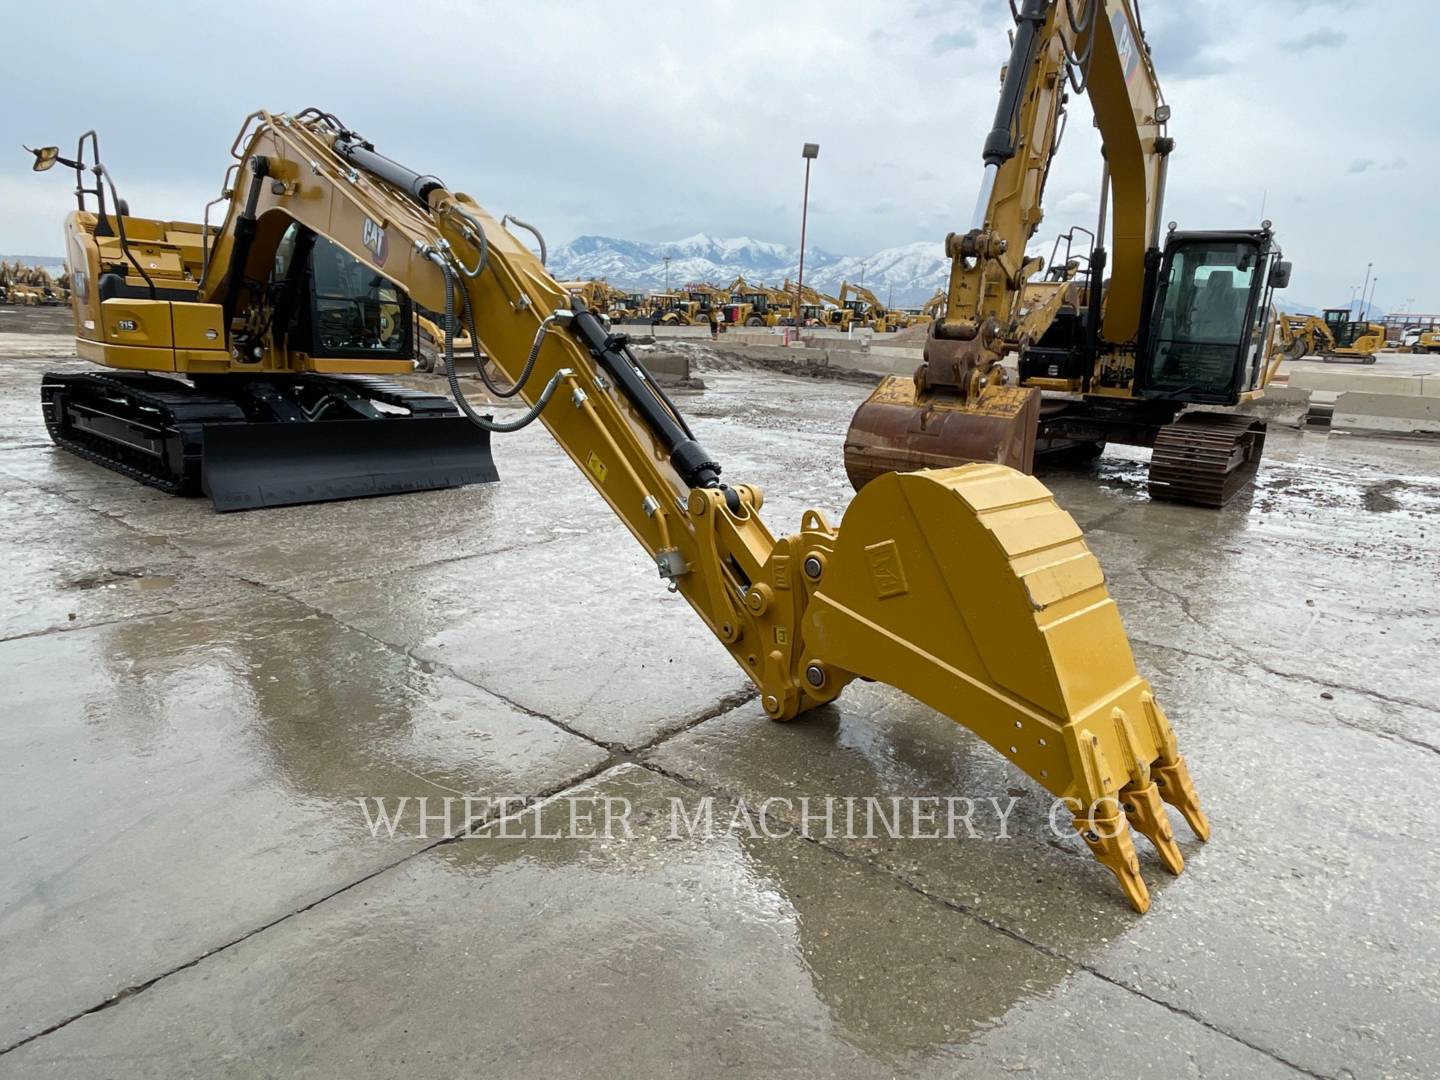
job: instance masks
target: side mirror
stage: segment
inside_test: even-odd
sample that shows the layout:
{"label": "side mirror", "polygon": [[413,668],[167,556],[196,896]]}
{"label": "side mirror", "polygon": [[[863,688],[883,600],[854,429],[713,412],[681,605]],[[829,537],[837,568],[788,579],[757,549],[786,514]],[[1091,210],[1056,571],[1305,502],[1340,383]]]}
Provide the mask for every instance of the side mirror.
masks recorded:
{"label": "side mirror", "polygon": [[35,161],[32,167],[33,171],[39,172],[48,170],[55,164],[59,157],[59,148],[54,146],[35,149],[23,147],[35,156]]}
{"label": "side mirror", "polygon": [[1276,289],[1284,289],[1289,286],[1292,266],[1290,261],[1279,261],[1274,266],[1271,276],[1271,286]]}

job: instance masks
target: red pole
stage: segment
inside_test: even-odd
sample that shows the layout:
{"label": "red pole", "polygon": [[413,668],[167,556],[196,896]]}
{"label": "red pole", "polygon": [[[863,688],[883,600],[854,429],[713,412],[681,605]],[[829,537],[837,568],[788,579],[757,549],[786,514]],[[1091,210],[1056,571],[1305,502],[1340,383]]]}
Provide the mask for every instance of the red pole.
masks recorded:
{"label": "red pole", "polygon": [[808,209],[808,185],[810,172],[811,158],[806,156],[804,191],[802,206],[802,225],[799,264],[797,276],[797,301],[795,311],[795,322],[798,339],[800,329],[803,324],[802,312],[803,308],[803,277],[804,255]]}

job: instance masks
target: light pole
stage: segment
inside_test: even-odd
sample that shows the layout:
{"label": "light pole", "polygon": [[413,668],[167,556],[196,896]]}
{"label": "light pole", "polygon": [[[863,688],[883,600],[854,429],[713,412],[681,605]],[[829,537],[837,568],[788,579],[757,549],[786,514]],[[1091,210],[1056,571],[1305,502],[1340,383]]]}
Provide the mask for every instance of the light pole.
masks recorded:
{"label": "light pole", "polygon": [[[1364,281],[1362,284],[1359,295],[1362,305],[1364,304],[1366,292],[1367,292],[1371,270],[1373,266],[1373,263],[1367,263],[1367,268]],[[1363,305],[1359,317],[1364,318]]]}
{"label": "light pole", "polygon": [[1354,316],[1354,310],[1356,294],[1358,290],[1358,285],[1352,285],[1352,290],[1347,309],[1349,312],[1352,319]]}
{"label": "light pole", "polygon": [[670,278],[669,269],[671,260],[671,256],[668,255],[664,257],[665,271],[665,292],[668,294],[670,290]]}
{"label": "light pole", "polygon": [[1369,312],[1373,303],[1373,297],[1376,285],[1378,285],[1378,275],[1371,281],[1370,294],[1369,299],[1365,302],[1361,317],[1361,322],[1368,322],[1370,317]]}
{"label": "light pole", "polygon": [[795,313],[796,330],[803,324],[802,312],[803,308],[803,276],[808,208],[808,190],[811,162],[818,157],[819,144],[803,143],[802,156],[805,160],[805,170],[804,191],[802,203],[802,227],[801,231],[799,263],[797,275],[797,289]]}
{"label": "light pole", "polygon": [[864,289],[864,282],[865,272],[867,264],[867,260],[862,260],[859,284],[860,289]]}

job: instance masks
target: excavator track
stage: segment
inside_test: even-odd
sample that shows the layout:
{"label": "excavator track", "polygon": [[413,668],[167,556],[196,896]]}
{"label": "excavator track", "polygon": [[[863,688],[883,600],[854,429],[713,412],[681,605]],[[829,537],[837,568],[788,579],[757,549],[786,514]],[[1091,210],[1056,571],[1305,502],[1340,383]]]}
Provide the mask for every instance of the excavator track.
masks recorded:
{"label": "excavator track", "polygon": [[1264,446],[1266,427],[1263,421],[1241,415],[1197,412],[1186,414],[1173,423],[1161,428],[1156,438],[1149,473],[1149,494],[1152,499],[1213,507],[1223,506],[1256,475]]}
{"label": "excavator track", "polygon": [[486,433],[458,414],[449,399],[368,375],[213,376],[191,383],[148,373],[112,372],[47,372],[42,383],[42,405],[49,436],[62,449],[154,488],[180,496],[210,495],[218,510],[236,510],[460,486],[498,480]]}
{"label": "excavator track", "polygon": [[246,422],[245,414],[233,401],[202,395],[182,382],[142,373],[46,372],[40,393],[46,428],[54,443],[72,454],[170,494],[188,496],[201,494],[202,436],[206,425]]}

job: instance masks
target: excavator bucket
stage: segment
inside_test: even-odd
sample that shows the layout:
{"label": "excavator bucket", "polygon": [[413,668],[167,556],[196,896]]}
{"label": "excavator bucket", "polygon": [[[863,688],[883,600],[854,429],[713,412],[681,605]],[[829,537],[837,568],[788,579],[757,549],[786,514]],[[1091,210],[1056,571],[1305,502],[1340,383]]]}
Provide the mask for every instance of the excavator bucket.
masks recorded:
{"label": "excavator bucket", "polygon": [[221,512],[447,488],[499,480],[491,453],[488,433],[461,416],[423,417],[296,422],[209,424],[203,429],[202,487]]}
{"label": "excavator bucket", "polygon": [[969,462],[997,462],[1028,473],[1032,468],[1041,395],[1034,389],[1011,386],[988,387],[976,405],[968,405],[962,398],[931,391],[922,400],[913,378],[887,377],[854,414],[844,442],[844,459],[848,477],[857,491],[881,474],[953,466]]}
{"label": "excavator bucket", "polygon": [[1148,837],[1168,871],[1179,874],[1184,862],[1161,802],[1176,806],[1201,841],[1210,833],[1172,729],[1149,684],[1139,675],[1115,604],[1078,526],[1037,479],[996,464],[972,464],[956,468],[879,476],[854,498],[827,554],[823,578],[807,609],[804,639],[824,661],[865,677],[890,683],[971,730],[1065,804],[1086,845],[1116,877],[1133,907],[1144,912],[1150,903],[1129,830]]}

